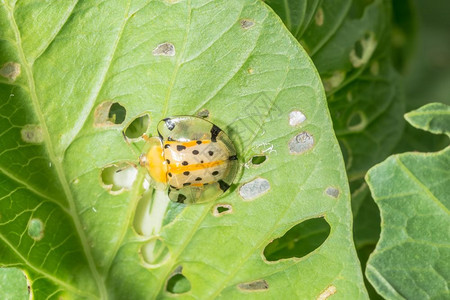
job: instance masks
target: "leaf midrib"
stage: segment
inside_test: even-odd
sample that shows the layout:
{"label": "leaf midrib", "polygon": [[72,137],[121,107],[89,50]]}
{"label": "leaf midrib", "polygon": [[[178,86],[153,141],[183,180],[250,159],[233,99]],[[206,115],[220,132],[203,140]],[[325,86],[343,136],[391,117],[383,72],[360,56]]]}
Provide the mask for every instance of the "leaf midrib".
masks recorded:
{"label": "leaf midrib", "polygon": [[[32,69],[27,60],[22,46],[21,35],[14,16],[14,8],[5,3],[6,10],[9,18],[10,25],[14,33],[18,52],[27,80],[29,87],[29,92],[33,108],[41,126],[45,146],[50,160],[54,166],[65,195],[68,201],[69,205],[70,216],[72,217],[76,230],[81,242],[89,267],[98,287],[101,298],[106,298],[106,289],[103,281],[96,267],[88,245],[87,240],[78,217],[73,197],[62,167],[61,161],[57,159],[49,133],[45,119],[40,107],[35,85]],[[61,285],[61,281],[44,272],[38,272],[50,278]],[[13,246],[5,241],[14,251],[16,251]],[[32,268],[34,266],[28,265]],[[65,284],[61,286],[68,286]]]}

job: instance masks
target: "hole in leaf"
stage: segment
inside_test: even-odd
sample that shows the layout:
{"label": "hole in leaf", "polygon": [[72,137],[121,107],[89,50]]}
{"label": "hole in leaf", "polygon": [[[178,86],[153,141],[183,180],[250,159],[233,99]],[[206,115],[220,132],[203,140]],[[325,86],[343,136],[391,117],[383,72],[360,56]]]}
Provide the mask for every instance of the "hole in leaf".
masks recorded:
{"label": "hole in leaf", "polygon": [[44,138],[43,137],[42,128],[38,125],[30,124],[26,124],[21,130],[21,136],[23,141],[29,143],[42,143]]}
{"label": "hole in leaf", "polygon": [[264,155],[256,155],[252,157],[251,161],[253,165],[259,165],[266,161],[267,157]]}
{"label": "hole in leaf", "polygon": [[7,62],[9,63],[5,63],[0,69],[0,76],[4,77],[10,80],[11,81],[15,81],[15,79],[19,76],[21,72],[21,68],[20,64],[13,62]]}
{"label": "hole in leaf", "polygon": [[132,139],[136,139],[142,137],[142,135],[146,133],[148,129],[150,121],[150,117],[146,114],[144,115],[139,117],[133,120],[129,126],[125,129],[124,133],[127,138]]}
{"label": "hole in leaf", "polygon": [[117,102],[105,101],[99,105],[96,109],[94,113],[94,126],[99,127],[111,126],[115,125],[122,124],[125,119],[126,115],[126,109],[122,105]]}
{"label": "hole in leaf", "polygon": [[174,56],[175,54],[175,46],[171,43],[166,42],[166,43],[159,44],[156,48],[152,51],[153,55],[158,56]]}
{"label": "hole in leaf", "polygon": [[167,246],[162,240],[158,238],[154,238],[142,246],[140,251],[144,261],[146,263],[146,267],[151,268],[156,268],[160,266],[166,262],[170,257],[170,252]]}
{"label": "hole in leaf", "polygon": [[291,139],[288,145],[289,147],[290,154],[301,154],[312,148],[314,145],[314,139],[312,135],[307,132],[301,132],[295,136]]}
{"label": "hole in leaf", "polygon": [[247,291],[251,292],[264,291],[269,289],[269,286],[266,280],[257,280],[255,281],[246,283],[242,283],[238,285],[238,287],[240,290]]}
{"label": "hole in leaf", "polygon": [[218,208],[217,206],[217,211],[218,213],[222,213],[230,210],[229,209],[228,207],[220,206]]}
{"label": "hole in leaf", "polygon": [[231,205],[227,204],[219,204],[215,206],[213,211],[213,215],[217,217],[227,214],[231,214],[233,212],[232,207]]}
{"label": "hole in leaf", "polygon": [[248,29],[254,26],[254,22],[252,20],[248,19],[242,19],[241,18],[240,23],[241,28],[246,29]]}
{"label": "hole in leaf", "polygon": [[108,166],[104,168],[101,173],[101,179],[103,187],[107,190],[112,194],[118,194],[125,190],[129,190],[132,186],[137,175],[137,170],[135,166],[129,164],[123,163],[124,164]]}
{"label": "hole in leaf", "polygon": [[121,124],[125,120],[126,114],[126,110],[123,106],[116,102],[111,105],[108,116],[110,121],[115,124]]}
{"label": "hole in leaf", "polygon": [[197,113],[197,116],[201,118],[208,118],[209,116],[209,111],[207,109],[203,109]]}
{"label": "hole in leaf", "polygon": [[294,127],[300,124],[306,120],[306,117],[301,111],[295,110],[289,113],[289,122],[290,126]]}
{"label": "hole in leaf", "polygon": [[354,45],[354,53],[357,58],[361,59],[363,56],[363,49],[364,51],[361,40],[358,40]]}
{"label": "hole in leaf", "polygon": [[267,261],[277,261],[283,259],[296,258],[300,258],[310,253],[322,245],[329,235],[330,231],[330,226],[323,217],[308,220],[296,225],[289,230],[281,237],[274,240],[266,246],[263,253]]}
{"label": "hole in leaf", "polygon": [[329,77],[325,77],[323,80],[323,84],[325,89],[327,92],[332,90],[340,86],[344,81],[346,77],[346,72],[337,70]]}
{"label": "hole in leaf", "polygon": [[167,291],[174,294],[181,294],[190,291],[191,287],[190,281],[182,274],[182,268],[180,265],[172,274],[170,278],[168,280],[166,286],[166,291]]}
{"label": "hole in leaf", "polygon": [[353,67],[358,68],[362,66],[367,63],[370,59],[377,46],[377,42],[375,38],[375,33],[371,32],[365,35],[362,39],[355,42],[354,48],[352,50],[349,55],[350,62],[352,63]]}
{"label": "hole in leaf", "polygon": [[339,189],[332,187],[328,187],[325,191],[326,194],[331,197],[336,198],[338,197],[340,193]]}
{"label": "hole in leaf", "polygon": [[266,193],[270,189],[270,185],[269,181],[263,178],[257,178],[255,179],[242,185],[239,189],[239,193],[241,197],[245,200],[252,200]]}
{"label": "hole in leaf", "polygon": [[31,219],[28,224],[28,235],[33,239],[37,241],[41,240],[44,234],[44,229],[45,227],[43,222],[39,219],[33,218],[35,219]]}
{"label": "hole in leaf", "polygon": [[367,124],[367,119],[365,115],[362,111],[356,111],[351,114],[347,122],[347,126],[348,130],[353,131],[359,131],[364,130]]}

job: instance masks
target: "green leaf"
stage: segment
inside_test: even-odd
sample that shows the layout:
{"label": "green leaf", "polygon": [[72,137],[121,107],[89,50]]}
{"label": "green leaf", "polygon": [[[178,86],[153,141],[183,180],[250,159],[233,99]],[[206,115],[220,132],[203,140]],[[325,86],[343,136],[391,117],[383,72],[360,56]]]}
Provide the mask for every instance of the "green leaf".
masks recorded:
{"label": "green leaf", "polygon": [[27,279],[23,272],[19,269],[15,268],[0,268],[0,298],[7,300],[25,300],[30,298],[27,286]]}
{"label": "green leaf", "polygon": [[[38,0],[21,2],[3,0],[0,7],[0,127],[2,132],[0,161],[0,265],[25,269],[35,299],[51,297],[86,298],[149,299],[180,293],[186,298],[238,298],[259,297],[285,298],[297,295],[308,298],[334,294],[343,298],[367,298],[358,261],[352,241],[349,193],[343,161],[332,127],[320,78],[307,55],[272,12],[262,2],[254,0],[192,1],[187,0],[121,1],[62,1],[49,4]],[[165,192],[144,190],[145,170],[138,165],[142,144],[140,133],[156,135],[156,123],[165,116],[203,114],[230,135],[236,146],[242,170],[229,192],[218,201],[186,207],[168,202]],[[306,256],[269,262],[262,256],[266,246],[301,222],[322,216],[331,229],[328,239]],[[266,156],[265,160],[256,165],[253,156]]]}
{"label": "green leaf", "polygon": [[440,103],[430,103],[414,111],[405,114],[405,119],[412,125],[417,128],[425,130],[435,134],[445,134],[450,137],[450,106]]}
{"label": "green leaf", "polygon": [[[436,153],[408,153],[391,156],[387,160],[371,169],[366,176],[373,197],[381,210],[382,222],[382,229],[380,241],[369,259],[366,275],[370,281],[381,295],[389,299],[419,299],[430,298],[441,299],[450,297],[447,285],[450,279],[450,225],[449,210],[450,176],[448,167],[450,163],[450,146]],[[434,103],[427,105],[415,111],[408,113],[406,119],[416,126],[433,132],[449,134],[448,124],[450,123],[449,106]]]}

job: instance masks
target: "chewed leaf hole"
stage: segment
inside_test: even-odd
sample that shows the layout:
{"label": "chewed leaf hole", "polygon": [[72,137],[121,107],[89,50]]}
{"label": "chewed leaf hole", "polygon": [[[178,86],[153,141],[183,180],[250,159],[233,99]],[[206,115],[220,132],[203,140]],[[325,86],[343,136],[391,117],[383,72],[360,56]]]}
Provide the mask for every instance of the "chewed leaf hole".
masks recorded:
{"label": "chewed leaf hole", "polygon": [[344,81],[346,77],[346,72],[337,70],[339,71],[336,71],[329,77],[324,78],[323,80],[323,84],[326,91],[328,92],[340,86]]}
{"label": "chewed leaf hole", "polygon": [[308,220],[296,225],[289,230],[281,237],[274,240],[265,247],[263,254],[267,261],[277,261],[283,259],[296,258],[300,258],[312,252],[323,244],[329,235],[330,231],[330,226],[323,217]]}
{"label": "chewed leaf hole", "polygon": [[291,154],[301,154],[311,149],[314,145],[314,139],[312,135],[307,132],[301,132],[295,136],[290,140],[288,145],[290,153]]}
{"label": "chewed leaf hole", "polygon": [[354,47],[350,53],[349,56],[350,61],[355,68],[359,68],[365,64],[369,61],[377,46],[377,42],[375,38],[375,34],[372,32],[367,34],[360,40],[355,43]]}
{"label": "chewed leaf hole", "polygon": [[333,198],[338,198],[338,197],[340,193],[339,189],[338,189],[334,187],[329,187],[325,190],[325,194]]}
{"label": "chewed leaf hole", "polygon": [[364,130],[368,123],[366,115],[361,111],[356,111],[351,114],[347,122],[347,126],[348,130],[353,131],[359,131]]}
{"label": "chewed leaf hole", "polygon": [[300,111],[296,110],[292,111],[291,111],[289,115],[289,122],[290,126],[294,127],[300,124],[306,120],[306,116]]}
{"label": "chewed leaf hole", "polygon": [[210,113],[207,109],[204,109],[200,110],[197,114],[198,117],[204,118],[208,118]]}
{"label": "chewed leaf hole", "polygon": [[254,26],[254,22],[252,20],[248,19],[241,19],[240,22],[240,26],[244,29],[248,29]]}
{"label": "chewed leaf hole", "polygon": [[215,206],[213,210],[213,215],[217,217],[219,217],[226,214],[231,214],[233,211],[232,206],[228,204],[219,204]]}
{"label": "chewed leaf hole", "polygon": [[21,68],[20,64],[13,62],[7,62],[9,63],[5,63],[0,69],[0,76],[4,77],[10,80],[11,81],[15,81],[15,79],[19,76],[21,72]]}
{"label": "chewed leaf hole", "polygon": [[41,126],[32,124],[26,124],[21,130],[21,136],[23,141],[29,143],[35,143],[35,144],[43,142],[44,138]]}
{"label": "chewed leaf hole", "polygon": [[108,116],[110,121],[115,124],[121,124],[125,120],[126,114],[126,110],[123,106],[116,102],[111,105]]}
{"label": "chewed leaf hole", "polygon": [[165,43],[159,44],[152,52],[153,55],[158,56],[174,56],[175,54],[175,46],[171,43],[167,42]]}
{"label": "chewed leaf hole", "polygon": [[28,224],[28,235],[33,239],[37,241],[41,240],[44,235],[44,229],[45,227],[43,222],[39,219],[34,218],[30,220]]}
{"label": "chewed leaf hole", "polygon": [[256,281],[238,284],[237,288],[243,291],[252,292],[265,291],[269,289],[269,285],[266,280],[256,280]]}
{"label": "chewed leaf hole", "polygon": [[150,121],[150,117],[146,114],[144,115],[139,117],[133,120],[127,127],[124,132],[125,136],[129,139],[136,139],[142,137],[142,135],[146,133],[148,129]]}
{"label": "chewed leaf hole", "polygon": [[136,178],[137,174],[137,170],[135,166],[123,163],[125,164],[115,165],[109,166],[104,168],[101,173],[101,180],[103,187],[107,190],[112,194],[118,194],[125,190],[130,190]]}
{"label": "chewed leaf hole", "polygon": [[239,189],[239,193],[242,198],[247,201],[253,200],[258,197],[259,197],[269,191],[270,187],[270,184],[268,180],[263,178],[257,178],[255,179],[242,185]]}
{"label": "chewed leaf hole", "polygon": [[251,162],[254,165],[259,165],[266,161],[267,157],[264,155],[256,155],[252,157]]}
{"label": "chewed leaf hole", "polygon": [[180,266],[173,272],[171,276],[168,280],[166,286],[166,291],[170,293],[177,294],[181,294],[190,291],[191,287],[190,281],[182,274],[182,267]]}
{"label": "chewed leaf hole", "polygon": [[121,124],[124,122],[126,115],[126,109],[122,105],[116,102],[107,101],[100,104],[96,109],[94,113],[94,126],[99,127],[111,126]]}
{"label": "chewed leaf hole", "polygon": [[143,259],[147,268],[156,268],[160,266],[166,262],[170,257],[170,252],[168,248],[162,240],[158,238],[149,241],[142,246],[140,250]]}

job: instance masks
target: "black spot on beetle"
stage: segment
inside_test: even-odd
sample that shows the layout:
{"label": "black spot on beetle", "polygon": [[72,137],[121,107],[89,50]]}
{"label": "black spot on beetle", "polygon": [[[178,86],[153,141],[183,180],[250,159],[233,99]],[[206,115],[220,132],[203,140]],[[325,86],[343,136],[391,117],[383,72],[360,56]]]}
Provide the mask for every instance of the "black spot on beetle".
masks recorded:
{"label": "black spot on beetle", "polygon": [[187,198],[185,195],[181,194],[179,194],[177,198],[177,202],[180,203],[184,203],[184,202]]}
{"label": "black spot on beetle", "polygon": [[187,161],[183,161],[182,164],[183,165],[185,166],[189,164],[188,163]]}
{"label": "black spot on beetle", "polygon": [[198,140],[197,139],[196,144],[200,145],[201,143],[202,145],[202,141]]}
{"label": "black spot on beetle", "polygon": [[200,163],[204,163],[204,161],[202,159]]}
{"label": "black spot on beetle", "polygon": [[186,149],[186,146],[182,145],[177,145],[177,149],[178,151],[182,151],[182,150]]}
{"label": "black spot on beetle", "polygon": [[174,141],[174,139],[169,136],[167,139],[169,141]]}
{"label": "black spot on beetle", "polygon": [[218,135],[221,131],[221,129],[215,125],[213,125],[210,132],[211,132],[211,141],[213,142],[217,142],[217,139],[216,139]]}
{"label": "black spot on beetle", "polygon": [[170,172],[168,172],[168,176],[171,177],[172,177],[172,173]]}
{"label": "black spot on beetle", "polygon": [[174,186],[170,185],[170,188],[177,190],[179,189]]}
{"label": "black spot on beetle", "polygon": [[213,156],[214,152],[212,151],[208,151],[208,154],[211,156]]}
{"label": "black spot on beetle", "polygon": [[197,181],[201,181],[203,179],[200,177],[198,177],[194,180]]}
{"label": "black spot on beetle", "polygon": [[237,155],[231,155],[233,156],[229,156],[229,160],[237,160]]}
{"label": "black spot on beetle", "polygon": [[199,151],[198,150],[194,150],[191,152],[195,155],[198,155],[199,153]]}
{"label": "black spot on beetle", "polygon": [[214,171],[213,173],[212,171],[212,175],[216,176],[217,175],[220,173],[218,171]]}
{"label": "black spot on beetle", "polygon": [[187,183],[183,183],[183,186],[188,186],[192,184],[189,182],[185,182]]}
{"label": "black spot on beetle", "polygon": [[170,144],[166,144],[165,143],[164,148],[170,148]]}
{"label": "black spot on beetle", "polygon": [[170,160],[168,159],[166,159],[167,164],[170,164]]}
{"label": "black spot on beetle", "polygon": [[230,185],[223,181],[224,180],[219,180],[218,182],[221,190],[224,192],[229,189]]}
{"label": "black spot on beetle", "polygon": [[183,175],[187,176],[191,173],[189,171],[185,171],[184,173],[183,171]]}
{"label": "black spot on beetle", "polygon": [[162,120],[164,121],[167,128],[171,131],[175,128],[175,124],[170,118],[166,118]]}

